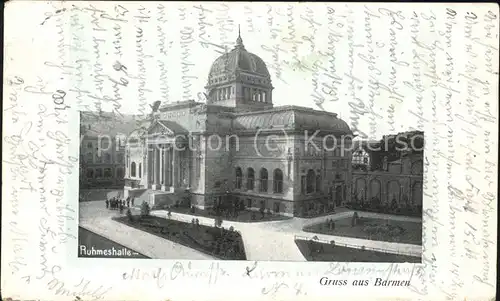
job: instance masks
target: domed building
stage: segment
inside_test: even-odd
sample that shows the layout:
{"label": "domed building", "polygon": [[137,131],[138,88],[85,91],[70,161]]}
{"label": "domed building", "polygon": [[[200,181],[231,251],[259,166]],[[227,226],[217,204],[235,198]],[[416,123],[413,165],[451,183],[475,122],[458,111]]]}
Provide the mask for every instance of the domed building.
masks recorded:
{"label": "domed building", "polygon": [[[234,48],[216,59],[210,69],[206,86],[206,102],[187,101],[167,104],[153,111],[151,121],[141,130],[134,131],[133,141],[127,144],[127,151],[125,196],[136,197],[135,205],[146,201],[157,208],[164,208],[170,206],[204,209],[225,210],[231,212],[246,210],[290,216],[312,216],[331,211],[336,207],[350,201],[351,165],[350,140],[352,133],[346,122],[338,118],[337,114],[295,106],[273,106],[273,89],[271,76],[263,60],[246,49],[239,34]],[[340,143],[346,147],[341,151]]]}

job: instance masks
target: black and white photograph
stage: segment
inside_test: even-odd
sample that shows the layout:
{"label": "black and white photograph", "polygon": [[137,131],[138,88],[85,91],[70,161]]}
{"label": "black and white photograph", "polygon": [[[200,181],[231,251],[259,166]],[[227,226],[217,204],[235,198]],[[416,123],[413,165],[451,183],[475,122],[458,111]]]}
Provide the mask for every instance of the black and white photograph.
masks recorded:
{"label": "black and white photograph", "polygon": [[251,50],[257,46],[246,42],[239,27],[232,48],[220,56],[214,56],[206,78],[205,101],[194,100],[163,102],[151,102],[148,116],[132,115],[117,116],[111,112],[80,112],[80,205],[79,256],[100,257],[108,246],[116,244],[117,257],[122,257],[122,244],[135,255],[158,259],[276,260],[283,261],[395,262],[420,262],[422,249],[422,198],[424,143],[424,133],[408,127],[406,131],[386,133],[375,139],[360,139],[337,113],[296,105],[276,105],[274,79],[264,60]]}
{"label": "black and white photograph", "polygon": [[211,301],[226,300],[258,301],[281,300],[493,300],[497,277],[495,268],[498,202],[498,104],[500,12],[496,3],[364,3],[346,2],[28,1],[12,0],[5,3],[2,138],[2,235],[1,290],[4,300],[118,300]]}

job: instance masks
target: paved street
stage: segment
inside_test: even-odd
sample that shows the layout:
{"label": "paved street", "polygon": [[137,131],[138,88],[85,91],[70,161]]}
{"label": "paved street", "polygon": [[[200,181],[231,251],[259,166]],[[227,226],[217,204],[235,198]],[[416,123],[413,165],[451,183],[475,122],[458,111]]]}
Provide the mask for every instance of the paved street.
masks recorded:
{"label": "paved street", "polygon": [[[295,236],[299,236],[309,238],[316,236],[321,240],[330,241],[334,240],[337,244],[347,244],[356,247],[361,248],[362,246],[384,250],[389,253],[400,253],[413,256],[421,256],[422,248],[418,245],[404,244],[370,240],[339,236],[327,235],[306,232],[302,231],[303,226],[319,223],[331,219],[335,220],[345,218],[353,214],[349,210],[341,213],[310,219],[295,218],[287,220],[279,221],[255,223],[244,223],[228,221],[224,221],[222,225],[225,228],[234,227],[234,229],[240,231],[244,242],[248,260],[269,260],[292,261],[304,261],[305,259],[298,249],[294,241]],[[362,217],[385,218],[409,221],[418,221],[418,219],[408,217],[394,216],[372,213],[358,213]],[[177,220],[190,222],[193,216],[185,214],[181,214],[172,212],[171,218]],[[194,217],[198,218],[201,224],[210,225],[214,225],[214,219],[203,217]],[[168,211],[163,210],[152,211],[151,214],[160,217],[167,218]]]}
{"label": "paved street", "polygon": [[[222,225],[225,229],[232,226],[241,233],[245,246],[246,255],[248,260],[257,260],[302,261],[306,260],[297,247],[294,240],[295,236],[299,236],[310,239],[315,236],[321,240],[329,241],[333,240],[337,243],[351,245],[359,248],[363,246],[385,250],[389,253],[401,253],[414,256],[421,256],[421,246],[415,245],[394,243],[354,238],[310,233],[302,231],[303,226],[319,223],[331,219],[335,220],[351,216],[353,212],[345,211],[334,214],[310,219],[296,218],[280,221],[253,223],[247,223],[224,221]],[[213,259],[213,257],[147,233],[134,229],[112,220],[112,216],[120,215],[117,211],[107,210],[103,201],[99,202],[88,202],[80,204],[80,226],[119,243],[151,258],[200,259]],[[211,218],[194,216],[172,212],[171,218],[176,220],[190,222],[194,218],[198,218],[201,224],[213,226],[215,221]],[[395,216],[373,213],[359,213],[360,216],[367,217],[420,222],[418,218]],[[151,211],[152,215],[164,218],[168,218],[165,210]]]}

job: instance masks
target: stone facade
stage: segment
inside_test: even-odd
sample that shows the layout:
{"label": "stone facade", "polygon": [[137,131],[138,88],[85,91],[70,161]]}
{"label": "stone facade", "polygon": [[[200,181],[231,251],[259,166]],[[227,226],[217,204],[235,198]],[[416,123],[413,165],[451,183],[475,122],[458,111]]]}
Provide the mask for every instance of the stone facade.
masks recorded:
{"label": "stone facade", "polygon": [[[346,123],[335,114],[296,106],[273,107],[271,78],[262,60],[244,49],[240,36],[233,50],[215,61],[210,72],[207,87],[207,104],[193,101],[170,103],[153,112],[148,128],[134,131],[131,136],[137,137],[138,145],[127,144],[126,180],[125,195],[143,195],[147,191],[151,202],[156,205],[184,202],[199,208],[242,205],[249,210],[263,210],[290,216],[305,216],[332,211],[336,207],[350,201],[351,180],[351,155],[348,150],[352,133]],[[346,150],[341,152],[339,147],[335,149],[324,142],[332,143],[344,142]]]}
{"label": "stone facade", "polygon": [[80,165],[80,189],[111,188],[120,188],[124,186],[125,182],[125,156],[126,134],[136,126],[133,119],[130,115],[117,126],[115,117],[107,113],[96,114],[89,112],[81,112]]}
{"label": "stone facade", "polygon": [[[399,206],[422,206],[423,164],[423,152],[419,151],[414,152],[410,150],[399,153],[391,159],[384,151],[368,151],[365,149],[354,149],[352,181],[352,198],[353,202],[368,202],[374,198],[378,198],[381,203],[391,204],[395,200]],[[377,161],[377,157],[383,158]]]}

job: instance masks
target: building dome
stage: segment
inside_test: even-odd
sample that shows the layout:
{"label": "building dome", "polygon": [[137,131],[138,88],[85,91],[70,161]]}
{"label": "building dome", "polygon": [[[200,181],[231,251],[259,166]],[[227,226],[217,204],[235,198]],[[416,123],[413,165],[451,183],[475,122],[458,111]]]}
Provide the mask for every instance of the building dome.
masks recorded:
{"label": "building dome", "polygon": [[270,85],[270,74],[264,61],[258,56],[246,50],[241,37],[239,34],[235,47],[229,52],[222,55],[215,60],[210,69],[207,86],[217,85],[219,83],[237,79],[241,73],[239,72],[248,73],[258,76],[261,82],[255,84],[266,84]]}
{"label": "building dome", "polygon": [[263,60],[258,56],[252,53],[248,52],[245,48],[240,34],[238,34],[235,47],[231,51],[226,52],[215,60],[210,69],[206,86],[207,103],[211,104],[234,109],[234,111],[252,111],[272,108],[272,92],[273,88],[270,74]]}

